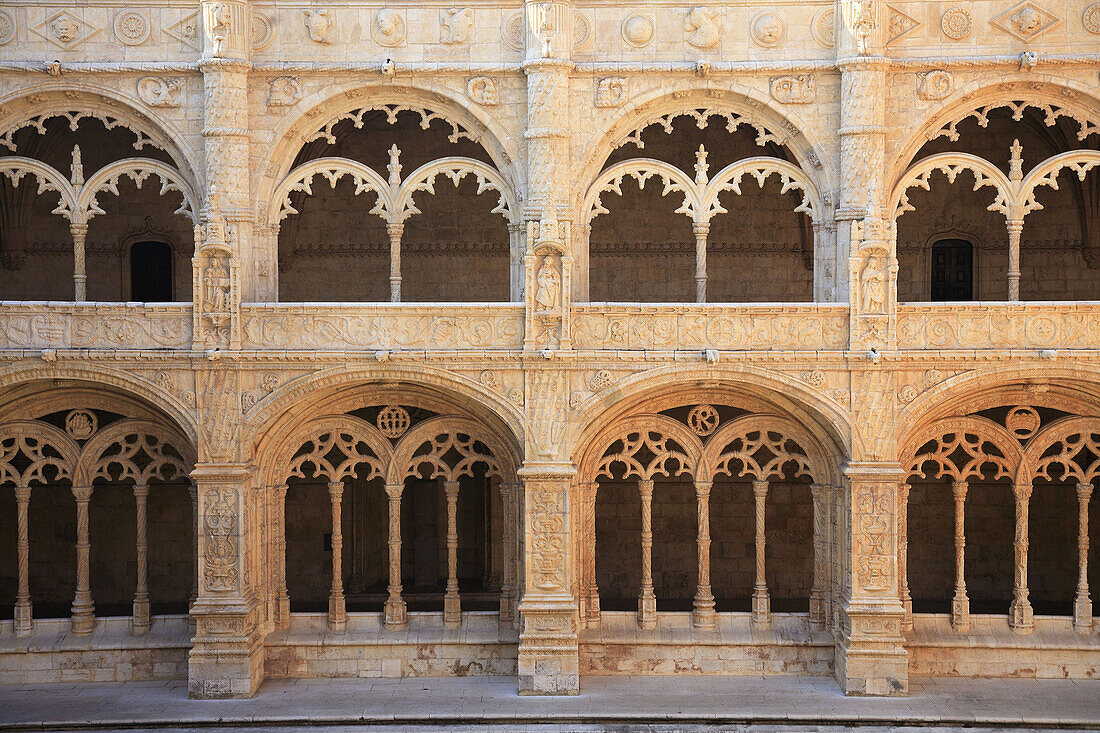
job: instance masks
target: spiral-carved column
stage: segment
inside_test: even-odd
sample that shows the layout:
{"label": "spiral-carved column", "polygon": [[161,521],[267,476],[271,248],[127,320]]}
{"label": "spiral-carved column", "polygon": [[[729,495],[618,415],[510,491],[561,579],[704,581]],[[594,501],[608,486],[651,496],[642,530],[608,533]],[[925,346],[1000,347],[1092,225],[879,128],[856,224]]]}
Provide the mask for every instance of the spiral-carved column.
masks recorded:
{"label": "spiral-carved column", "polygon": [[710,226],[708,222],[693,222],[692,227],[696,246],[695,253],[696,269],[695,273],[696,291],[696,302],[703,303],[707,301],[707,240]]}
{"label": "spiral-carved column", "polygon": [[510,625],[515,621],[517,582],[517,557],[516,544],[518,520],[517,512],[518,484],[513,482],[507,482],[500,485],[504,517],[502,524],[503,565],[501,579],[499,614],[499,622],[503,625]]}
{"label": "spiral-carved column", "polygon": [[1015,510],[1014,557],[1014,580],[1013,597],[1009,611],[1009,626],[1014,632],[1024,634],[1033,632],[1034,628],[1033,610],[1029,600],[1028,579],[1029,519],[1029,503],[1032,492],[1032,485],[1028,483],[1014,486]]}
{"label": "spiral-carved column", "polygon": [[458,534],[457,527],[457,506],[459,491],[459,481],[444,481],[444,490],[447,507],[447,554],[448,576],[444,604],[444,625],[448,628],[456,628],[461,626],[461,609],[457,573]]}
{"label": "spiral-carved column", "polygon": [[288,485],[284,483],[275,486],[275,550],[275,579],[276,624],[278,628],[288,628],[290,623],[290,600],[287,587],[286,572],[286,497],[288,490]]}
{"label": "spiral-carved column", "polygon": [[142,484],[135,484],[133,488],[136,510],[136,558],[137,574],[135,595],[133,603],[132,630],[135,635],[140,635],[146,633],[150,626],[150,602],[148,594],[147,576],[148,570],[147,513],[147,502],[149,491],[148,485]]}
{"label": "spiral-carved column", "polygon": [[813,505],[813,543],[814,549],[813,578],[810,596],[810,619],[811,627],[816,630],[825,630],[829,613],[829,576],[830,540],[829,535],[830,523],[829,486],[815,483],[811,485],[811,494]]}
{"label": "spiral-carved column", "polygon": [[332,553],[331,564],[332,576],[329,603],[328,621],[330,629],[340,632],[346,629],[346,607],[343,584],[343,575],[342,552],[343,545],[342,530],[342,499],[344,487],[343,481],[332,481],[328,485],[331,507],[331,543]]}
{"label": "spiral-carved column", "polygon": [[657,623],[655,594],[653,589],[652,568],[652,511],[653,479],[640,479],[638,485],[641,504],[641,531],[640,535],[641,551],[641,588],[638,605],[638,623],[641,628],[646,629],[656,628]]}
{"label": "spiral-carved column", "polygon": [[912,600],[908,582],[907,567],[908,533],[907,517],[909,496],[911,487],[908,483],[901,483],[898,490],[897,525],[899,598],[905,611],[902,623],[902,629],[908,631],[913,629],[913,621]]}
{"label": "spiral-carved column", "polygon": [[954,594],[952,601],[952,627],[959,632],[967,632],[970,627],[970,619],[969,602],[965,580],[965,501],[968,490],[968,483],[964,481],[955,481],[952,485],[954,504],[954,538],[955,572],[956,578]]}
{"label": "spiral-carved column", "polygon": [[1080,633],[1084,634],[1091,633],[1093,626],[1093,614],[1088,582],[1089,524],[1089,503],[1093,489],[1092,483],[1077,483],[1077,493],[1079,508],[1078,521],[1079,525],[1078,544],[1078,563],[1079,567],[1078,580],[1074,608],[1074,627]]}
{"label": "spiral-carved column", "polygon": [[766,499],[769,481],[756,479],[752,484],[755,503],[755,580],[752,598],[751,620],[754,627],[760,629],[769,629],[771,624],[770,601],[766,580],[766,559],[765,555],[766,545],[765,522]]}
{"label": "spiral-carved column", "polygon": [[713,482],[695,480],[695,487],[697,502],[697,544],[698,556],[697,589],[693,603],[693,626],[700,628],[714,628],[717,621],[714,599],[711,588],[710,573],[710,550],[711,546],[709,508],[709,501]]}
{"label": "spiral-carved column", "polygon": [[92,486],[72,487],[72,492],[76,500],[77,512],[77,531],[76,548],[77,564],[76,587],[72,609],[71,625],[73,634],[80,635],[90,634],[94,630],[95,624],[94,606],[90,591],[90,575],[89,504],[93,491]]}
{"label": "spiral-carved column", "polygon": [[401,302],[401,287],[402,283],[401,268],[401,243],[404,227],[403,223],[387,223],[386,227],[389,240],[390,252],[390,302]]}
{"label": "spiral-carved column", "polygon": [[14,614],[14,629],[16,636],[29,636],[33,630],[33,613],[29,587],[29,537],[28,514],[31,491],[30,486],[17,486],[15,492],[17,507],[17,528],[18,586]]}
{"label": "spiral-carved column", "polygon": [[88,229],[88,223],[71,223],[70,228],[74,250],[74,299],[78,302],[87,301],[86,284],[87,280],[86,267],[86,237]]}
{"label": "spiral-carved column", "polygon": [[407,623],[407,608],[402,596],[401,561],[401,528],[400,519],[403,484],[390,484],[385,487],[388,499],[389,515],[389,536],[388,540],[389,554],[389,573],[388,596],[384,609],[384,624],[386,629],[397,630],[404,628]]}

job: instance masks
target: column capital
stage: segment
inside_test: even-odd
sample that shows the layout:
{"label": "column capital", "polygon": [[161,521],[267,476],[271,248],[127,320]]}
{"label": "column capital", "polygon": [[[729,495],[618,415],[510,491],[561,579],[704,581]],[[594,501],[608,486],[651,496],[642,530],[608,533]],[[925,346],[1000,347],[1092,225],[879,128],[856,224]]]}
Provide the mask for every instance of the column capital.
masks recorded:
{"label": "column capital", "polygon": [[85,486],[74,486],[70,489],[77,502],[89,502],[93,492],[93,485],[87,485]]}
{"label": "column capital", "polygon": [[900,463],[883,461],[850,461],[842,467],[843,474],[851,481],[878,481],[899,483],[907,478],[908,473],[903,468]]}
{"label": "column capital", "polygon": [[1079,500],[1086,501],[1090,498],[1094,488],[1091,482],[1078,482],[1076,486],[1077,495]]}

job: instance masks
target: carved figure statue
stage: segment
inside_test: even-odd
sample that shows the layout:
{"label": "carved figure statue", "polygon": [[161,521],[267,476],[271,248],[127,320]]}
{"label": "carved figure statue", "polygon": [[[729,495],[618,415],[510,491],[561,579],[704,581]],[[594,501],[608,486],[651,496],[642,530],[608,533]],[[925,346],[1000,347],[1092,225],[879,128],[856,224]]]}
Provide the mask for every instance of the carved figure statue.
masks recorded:
{"label": "carved figure statue", "polygon": [[884,312],[886,297],[886,285],[883,264],[883,258],[879,256],[870,257],[861,274],[861,297],[862,313],[867,314],[878,314]]}
{"label": "carved figure statue", "polygon": [[231,22],[231,17],[229,9],[227,5],[223,3],[218,3],[213,6],[211,17],[212,19],[211,36],[214,44],[213,52],[215,56],[222,56],[225,44],[229,37]]}
{"label": "carved figure statue", "polygon": [[867,54],[867,42],[876,25],[874,0],[857,0],[855,6],[852,26],[857,43],[859,55]]}
{"label": "carved figure statue", "polygon": [[313,41],[319,43],[330,43],[329,31],[332,23],[327,10],[323,8],[315,10],[307,9],[303,11],[305,18],[305,23],[309,37]]}
{"label": "carved figure statue", "polygon": [[542,263],[536,275],[537,288],[535,294],[536,309],[542,311],[549,311],[557,309],[560,303],[560,292],[561,286],[560,277],[555,266],[551,255],[547,255],[543,259]]}
{"label": "carved figure statue", "polygon": [[204,308],[207,313],[221,313],[228,312],[229,308],[230,273],[219,257],[211,257],[204,274]]}

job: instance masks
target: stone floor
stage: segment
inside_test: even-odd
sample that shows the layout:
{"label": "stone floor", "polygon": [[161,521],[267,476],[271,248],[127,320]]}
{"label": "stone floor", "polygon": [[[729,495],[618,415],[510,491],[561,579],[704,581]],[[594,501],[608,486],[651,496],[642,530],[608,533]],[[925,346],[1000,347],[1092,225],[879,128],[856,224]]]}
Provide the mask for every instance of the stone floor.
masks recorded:
{"label": "stone floor", "polygon": [[651,731],[708,730],[796,731],[835,730],[857,726],[866,730],[1045,729],[1100,730],[1100,680],[1029,680],[913,679],[908,699],[845,698],[831,677],[621,677],[583,677],[581,696],[564,698],[519,697],[514,677],[409,678],[361,680],[271,680],[251,700],[188,701],[185,682],[0,685],[0,730],[65,728],[142,729],[294,730],[297,726],[330,726],[334,729],[368,726],[375,730],[561,731],[628,730]]}

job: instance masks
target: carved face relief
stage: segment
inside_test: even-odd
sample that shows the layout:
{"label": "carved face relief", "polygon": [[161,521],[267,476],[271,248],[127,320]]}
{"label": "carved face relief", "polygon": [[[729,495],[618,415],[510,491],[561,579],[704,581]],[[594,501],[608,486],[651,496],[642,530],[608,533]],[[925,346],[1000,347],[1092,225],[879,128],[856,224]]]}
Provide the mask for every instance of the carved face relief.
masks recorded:
{"label": "carved face relief", "polygon": [[79,34],[80,23],[69,15],[64,15],[51,22],[50,27],[56,38],[64,43],[68,43],[74,40]]}
{"label": "carved face relief", "polygon": [[782,16],[772,11],[766,11],[757,15],[753,22],[751,32],[752,38],[758,45],[768,48],[774,47],[780,44],[785,36],[786,24]]}

